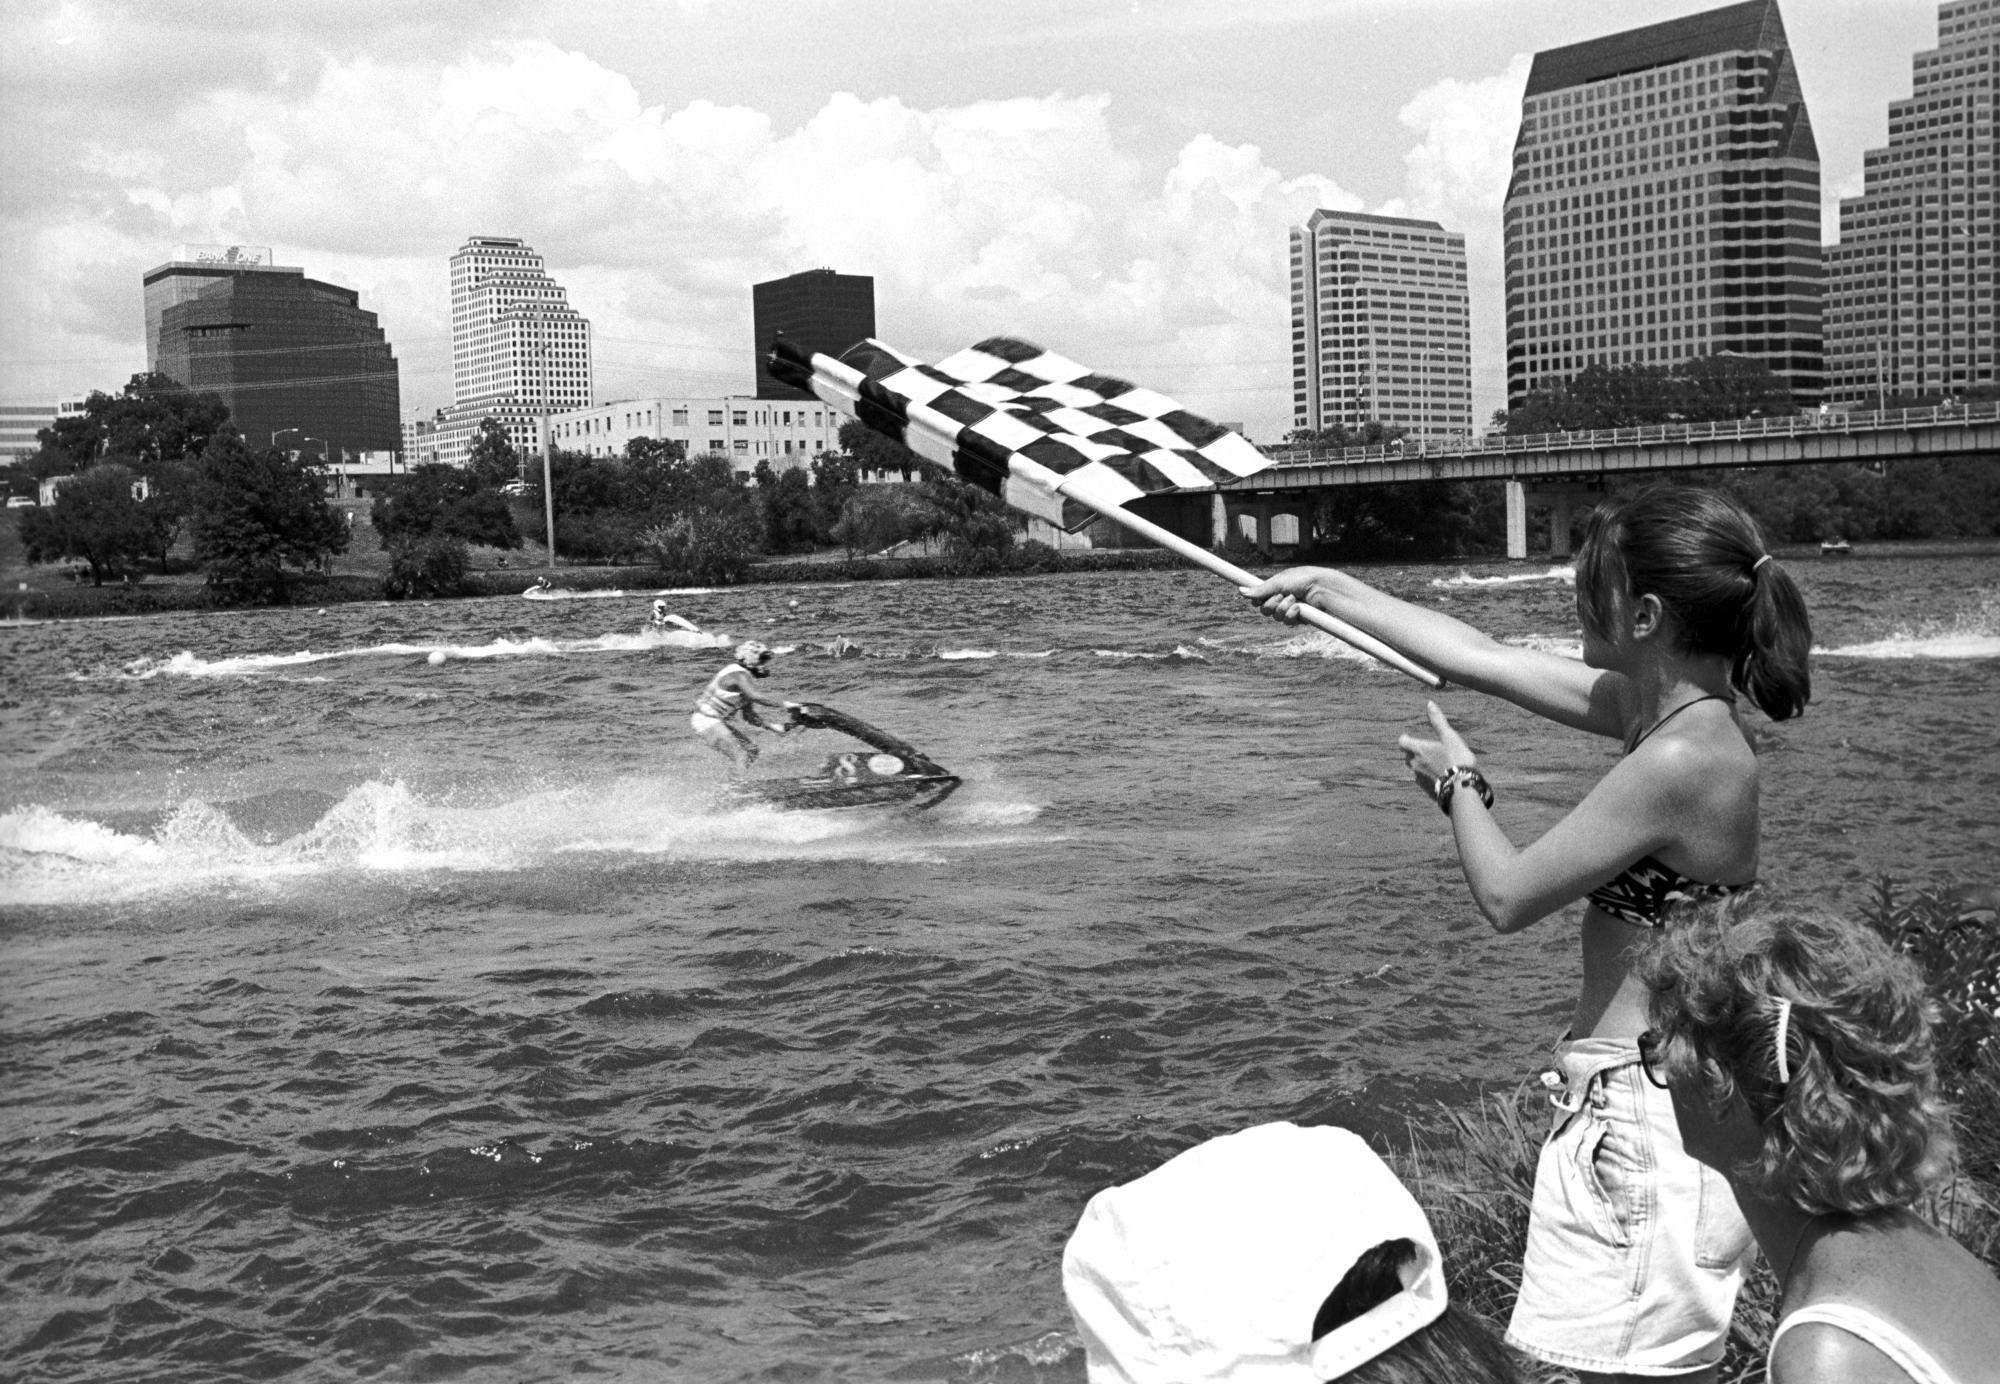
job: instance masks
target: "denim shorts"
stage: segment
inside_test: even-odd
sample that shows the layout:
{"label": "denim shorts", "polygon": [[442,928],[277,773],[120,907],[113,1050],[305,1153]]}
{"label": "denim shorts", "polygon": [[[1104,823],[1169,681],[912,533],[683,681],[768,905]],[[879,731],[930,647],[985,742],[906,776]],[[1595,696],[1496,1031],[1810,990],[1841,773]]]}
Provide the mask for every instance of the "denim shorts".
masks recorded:
{"label": "denim shorts", "polygon": [[1587,1038],[1558,1044],[1555,1069],[1543,1075],[1556,1115],[1538,1162],[1520,1290],[1506,1336],[1509,1343],[1539,1360],[1580,1371],[1663,1376],[1692,1372],[1718,1363],[1751,1242],[1750,1232],[1724,1179],[1683,1152],[1669,1094],[1645,1080],[1632,1039]]}

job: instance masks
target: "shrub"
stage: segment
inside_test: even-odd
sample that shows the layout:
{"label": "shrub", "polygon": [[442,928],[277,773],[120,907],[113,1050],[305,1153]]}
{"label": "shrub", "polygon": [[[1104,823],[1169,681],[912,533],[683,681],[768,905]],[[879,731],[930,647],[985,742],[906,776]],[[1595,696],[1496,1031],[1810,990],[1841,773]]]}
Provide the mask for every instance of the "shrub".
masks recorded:
{"label": "shrub", "polygon": [[1927,1213],[2000,1273],[2000,910],[1981,896],[1935,888],[1918,889],[1903,902],[1892,880],[1881,878],[1862,916],[1874,929],[1919,966],[1938,1011],[1935,1035],[1940,1088],[1954,1107],[1962,1176],[1927,1208]]}
{"label": "shrub", "polygon": [[462,593],[469,561],[467,545],[459,538],[434,534],[400,543],[391,550],[390,569],[383,586],[383,594],[390,599],[425,598],[457,595]]}

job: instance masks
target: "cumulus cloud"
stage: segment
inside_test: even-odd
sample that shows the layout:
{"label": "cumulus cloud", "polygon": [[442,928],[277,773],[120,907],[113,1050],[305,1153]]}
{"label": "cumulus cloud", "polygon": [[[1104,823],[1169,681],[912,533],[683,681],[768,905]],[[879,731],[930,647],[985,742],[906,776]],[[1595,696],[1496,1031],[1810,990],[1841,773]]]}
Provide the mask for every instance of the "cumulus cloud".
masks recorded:
{"label": "cumulus cloud", "polygon": [[[993,331],[1029,335],[1101,368],[1125,371],[1180,395],[1193,407],[1274,433],[1289,413],[1287,231],[1319,206],[1354,206],[1357,199],[1324,177],[1285,178],[1253,147],[1194,137],[1163,167],[1120,143],[1107,95],[1048,95],[919,110],[897,99],[835,94],[796,129],[778,130],[762,112],[695,101],[675,110],[645,103],[621,73],[544,41],[504,42],[453,63],[329,60],[303,88],[216,90],[139,138],[94,141],[83,173],[141,225],[68,245],[62,271],[49,238],[31,238],[23,252],[57,280],[109,279],[137,305],[139,271],[168,257],[175,242],[217,240],[277,245],[280,260],[358,288],[399,347],[408,405],[448,399],[447,256],[471,233],[519,234],[541,252],[599,333],[599,394],[750,385],[749,284],[819,264],[876,276],[879,330],[910,351],[943,354]],[[11,357],[35,327],[9,323]],[[201,142],[199,159],[175,153]]]}
{"label": "cumulus cloud", "polygon": [[1424,89],[1402,107],[1398,119],[1419,138],[1405,156],[1406,194],[1390,204],[1390,214],[1431,219],[1466,236],[1474,363],[1474,419],[1503,402],[1504,321],[1497,312],[1504,299],[1502,212],[1511,171],[1512,153],[1532,55],[1516,54],[1504,71],[1473,81],[1444,79]]}

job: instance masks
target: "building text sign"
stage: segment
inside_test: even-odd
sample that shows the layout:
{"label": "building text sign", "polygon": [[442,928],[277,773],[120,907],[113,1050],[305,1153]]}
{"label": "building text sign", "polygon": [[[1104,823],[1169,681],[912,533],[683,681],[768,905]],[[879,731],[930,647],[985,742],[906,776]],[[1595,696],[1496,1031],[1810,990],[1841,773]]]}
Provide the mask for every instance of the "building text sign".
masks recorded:
{"label": "building text sign", "polygon": [[273,249],[265,246],[189,244],[181,246],[180,261],[202,264],[269,266],[273,263]]}

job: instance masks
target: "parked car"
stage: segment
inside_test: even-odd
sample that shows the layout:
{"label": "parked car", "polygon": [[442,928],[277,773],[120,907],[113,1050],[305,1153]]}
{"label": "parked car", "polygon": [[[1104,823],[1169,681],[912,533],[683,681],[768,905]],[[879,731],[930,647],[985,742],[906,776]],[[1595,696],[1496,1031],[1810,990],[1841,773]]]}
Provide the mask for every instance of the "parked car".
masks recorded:
{"label": "parked car", "polygon": [[37,507],[37,502],[32,496],[17,495],[8,497],[7,508]]}
{"label": "parked car", "polygon": [[513,496],[521,496],[526,494],[529,488],[527,482],[518,479],[504,483],[500,488],[502,494]]}

